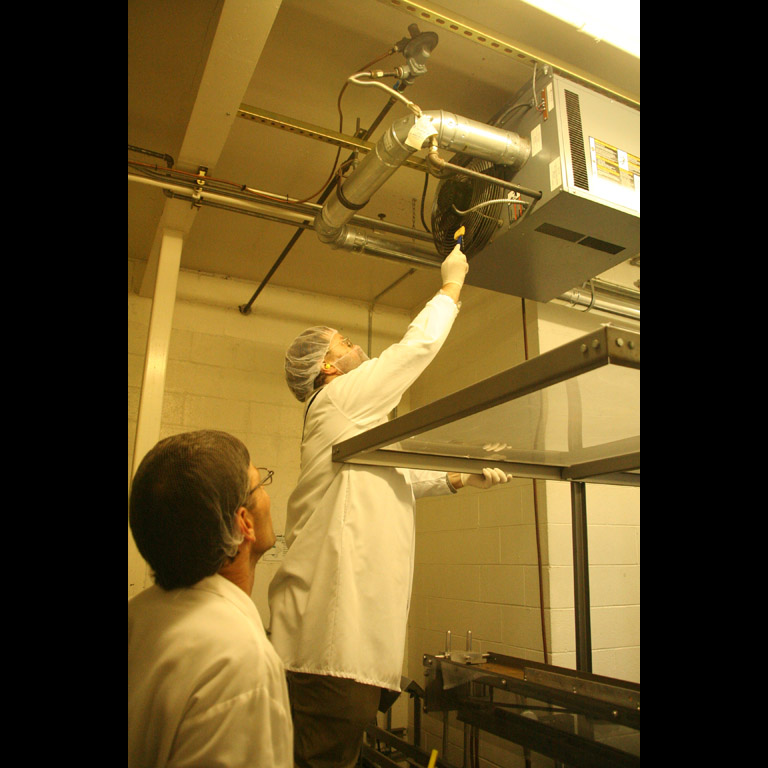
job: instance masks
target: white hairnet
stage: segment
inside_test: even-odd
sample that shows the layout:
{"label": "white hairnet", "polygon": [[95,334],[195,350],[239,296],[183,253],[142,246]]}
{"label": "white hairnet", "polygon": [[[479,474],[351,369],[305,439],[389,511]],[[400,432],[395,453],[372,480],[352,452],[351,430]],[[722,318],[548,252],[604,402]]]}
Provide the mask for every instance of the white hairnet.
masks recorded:
{"label": "white hairnet", "polygon": [[314,382],[320,372],[320,367],[327,352],[333,336],[338,332],[334,329],[324,326],[316,326],[304,330],[293,342],[288,349],[285,356],[285,373],[286,381],[293,394],[299,401],[304,402],[314,389]]}

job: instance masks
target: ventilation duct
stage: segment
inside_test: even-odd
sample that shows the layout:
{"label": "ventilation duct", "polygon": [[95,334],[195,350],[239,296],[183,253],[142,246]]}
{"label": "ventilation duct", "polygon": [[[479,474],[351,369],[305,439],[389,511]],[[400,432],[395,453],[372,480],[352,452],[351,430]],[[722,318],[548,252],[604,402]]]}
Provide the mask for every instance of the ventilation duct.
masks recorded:
{"label": "ventilation duct", "polygon": [[426,111],[417,116],[412,114],[393,123],[346,181],[332,192],[315,221],[315,229],[320,240],[334,247],[343,247],[356,236],[347,224],[356,212],[365,206],[373,195],[411,155],[426,145],[427,140],[434,143],[439,147],[509,167],[513,171],[523,166],[530,155],[530,143],[515,133],[442,111]]}

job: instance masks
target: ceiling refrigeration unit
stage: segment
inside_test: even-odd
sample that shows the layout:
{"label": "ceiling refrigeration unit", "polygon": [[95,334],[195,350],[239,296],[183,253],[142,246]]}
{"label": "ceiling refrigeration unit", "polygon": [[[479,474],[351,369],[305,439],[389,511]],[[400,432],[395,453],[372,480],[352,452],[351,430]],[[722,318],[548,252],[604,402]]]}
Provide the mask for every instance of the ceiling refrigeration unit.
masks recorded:
{"label": "ceiling refrigeration unit", "polygon": [[[542,302],[546,302],[640,253],[640,111],[544,70],[497,119],[496,125],[531,140],[530,158],[514,175],[514,185],[541,192],[524,216],[524,206],[506,203],[484,204],[456,219],[466,225],[468,234],[484,227],[484,242],[466,243],[471,264],[466,283]],[[468,210],[475,193],[461,196],[453,190],[442,199],[452,201],[452,210]],[[509,190],[494,185],[491,197],[509,198]],[[435,199],[437,206],[441,196],[438,188]],[[457,200],[466,207],[454,206]]]}

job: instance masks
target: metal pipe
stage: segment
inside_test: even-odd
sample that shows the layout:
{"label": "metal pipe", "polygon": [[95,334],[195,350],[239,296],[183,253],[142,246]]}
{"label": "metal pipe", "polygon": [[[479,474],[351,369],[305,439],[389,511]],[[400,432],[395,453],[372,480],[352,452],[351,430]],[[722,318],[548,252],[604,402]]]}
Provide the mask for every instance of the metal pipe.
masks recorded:
{"label": "metal pipe", "polygon": [[572,541],[573,551],[575,625],[576,637],[576,653],[577,671],[592,673],[591,627],[590,612],[588,541],[585,486],[584,482],[571,482]]}
{"label": "metal pipe", "polygon": [[[241,209],[237,212],[250,213],[281,223],[290,224],[312,228],[313,212],[303,214],[289,208],[284,208],[279,205],[271,206],[267,204],[251,200],[247,200],[230,195],[225,195],[205,190],[201,191],[188,185],[144,177],[128,173],[128,180],[170,191],[177,199],[187,200],[196,205],[205,204],[215,204],[228,210]],[[279,215],[275,213],[275,208],[282,209]]]}
{"label": "metal pipe", "polygon": [[[306,229],[314,228],[315,216],[321,205],[301,204],[306,210],[303,214],[297,204],[279,201],[259,202],[229,194],[225,195],[205,190],[201,193],[191,186],[128,174],[129,180],[167,190],[177,198],[198,205],[205,205],[253,215],[269,220]],[[405,227],[378,221],[365,217],[354,217],[353,221],[358,227],[349,227],[343,244],[337,246],[352,250],[415,263],[429,267],[440,267],[440,258],[434,247],[426,247],[409,243],[401,243],[381,237],[375,230],[417,239],[432,246],[431,235]],[[361,229],[372,229],[371,235]]]}
{"label": "metal pipe", "polygon": [[[411,155],[421,148],[426,140],[433,135],[438,146],[475,157],[514,167],[521,167],[530,155],[530,141],[516,134],[440,110],[423,112],[418,121],[415,115],[409,115],[393,123],[346,181],[335,189],[316,218],[315,228],[321,242],[332,244],[345,238],[344,228],[358,210],[365,206],[373,195]],[[419,131],[426,128],[424,135]]]}
{"label": "metal pipe", "polygon": [[176,199],[190,203],[193,205],[210,207],[234,213],[240,213],[280,224],[285,224],[299,227],[303,230],[313,228],[312,218],[298,216],[290,213],[282,215],[275,213],[269,213],[265,211],[251,210],[244,208],[237,208],[233,206],[208,199],[198,199],[190,195],[184,195],[176,192],[165,190],[169,199]]}
{"label": "metal pipe", "polygon": [[[196,184],[189,184],[179,181],[158,179],[136,174],[128,173],[129,181],[154,186],[174,192],[194,193],[196,198],[201,194],[207,199],[234,205],[247,211],[253,211],[264,214],[264,218],[282,223],[303,226],[305,221],[312,221],[323,206],[316,203],[301,203],[277,199],[255,200],[251,197],[243,196],[236,192],[216,193],[207,188],[200,189]],[[363,216],[355,215],[351,221],[355,226],[415,239],[431,244],[434,240],[429,233],[419,230]],[[280,218],[270,217],[271,209],[281,210]]]}
{"label": "metal pipe", "polygon": [[[303,233],[304,229],[298,229],[274,264],[267,275],[246,304],[240,305],[239,309],[242,314],[249,314],[252,305],[271,277]],[[361,138],[368,139],[375,128],[395,103],[396,99],[392,96],[387,104],[383,107],[373,124],[369,129],[362,134]],[[335,177],[327,186],[319,198],[319,203],[324,203],[334,188],[338,186]],[[400,81],[394,86],[398,92],[405,89],[408,84],[404,81]],[[353,152],[348,159],[355,157]]]}
{"label": "metal pipe", "polygon": [[[207,191],[199,197],[190,193],[191,189],[185,186],[142,177],[129,174],[129,179],[167,190],[175,198],[189,202],[194,205],[204,205],[247,214],[300,228],[291,240],[271,269],[264,281],[269,280],[279,265],[298,239],[298,233],[314,227],[314,216],[303,214],[289,208],[276,213],[276,209],[282,208],[281,204],[268,205],[213,193]],[[334,246],[398,262],[425,268],[440,268],[441,260],[434,247],[426,247],[417,243],[399,242],[359,228],[350,226],[346,228],[343,238]],[[399,228],[402,233],[410,236],[411,230]],[[370,226],[375,224],[369,219]]]}
{"label": "metal pipe", "polygon": [[[592,279],[580,287],[574,288],[556,297],[553,301],[567,303],[572,309],[576,306],[585,307],[584,312],[597,310],[640,321],[640,293],[596,279]],[[588,292],[584,290],[587,284],[591,287]]]}
{"label": "metal pipe", "polygon": [[174,160],[173,157],[166,153],[162,153],[129,144],[127,150],[151,156],[161,159],[165,161],[168,168],[172,168],[174,164]]}
{"label": "metal pipe", "polygon": [[[198,197],[199,190],[191,186],[129,173],[128,180],[167,190],[175,197],[197,205],[204,205],[253,216],[299,228],[297,232],[314,228],[317,214],[321,206],[309,203],[297,204],[278,200],[261,202],[241,198],[229,193],[221,194],[206,190]],[[598,310],[640,321],[640,293],[594,279],[588,282],[591,290],[585,291],[584,286],[571,289],[552,300],[566,304],[571,308],[584,307],[581,311]],[[348,225],[338,246],[422,268],[438,268],[441,262],[435,251],[413,243],[399,242],[384,238],[374,232],[368,234]],[[431,236],[420,231],[355,215],[349,222],[361,228],[376,229],[431,243]],[[298,238],[295,234],[265,279],[269,280]]]}
{"label": "metal pipe", "polygon": [[331,247],[350,251],[367,253],[398,261],[404,261],[426,267],[439,268],[442,261],[435,248],[426,248],[413,243],[399,243],[392,240],[380,237],[372,232],[366,232],[354,227],[346,226]]}
{"label": "metal pipe", "polygon": [[428,164],[435,165],[440,171],[447,169],[456,173],[463,174],[513,191],[531,197],[532,201],[526,207],[522,215],[514,225],[519,226],[524,219],[529,216],[536,204],[542,198],[542,192],[526,188],[501,179],[497,179],[486,174],[468,169],[451,163],[438,156],[437,152],[437,148],[433,142],[428,155]]}

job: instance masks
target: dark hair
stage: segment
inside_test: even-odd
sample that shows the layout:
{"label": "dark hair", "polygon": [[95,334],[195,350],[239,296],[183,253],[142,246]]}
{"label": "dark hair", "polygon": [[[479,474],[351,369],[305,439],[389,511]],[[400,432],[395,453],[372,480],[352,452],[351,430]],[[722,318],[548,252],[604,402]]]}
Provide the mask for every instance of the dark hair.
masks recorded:
{"label": "dark hair", "polygon": [[167,590],[191,585],[205,577],[215,574],[225,562],[235,556],[243,536],[235,524],[235,512],[245,501],[248,490],[249,452],[241,441],[227,433],[213,430],[202,430],[172,436],[157,443],[144,457],[133,479],[129,509],[129,522],[138,550],[150,565],[155,583]]}

